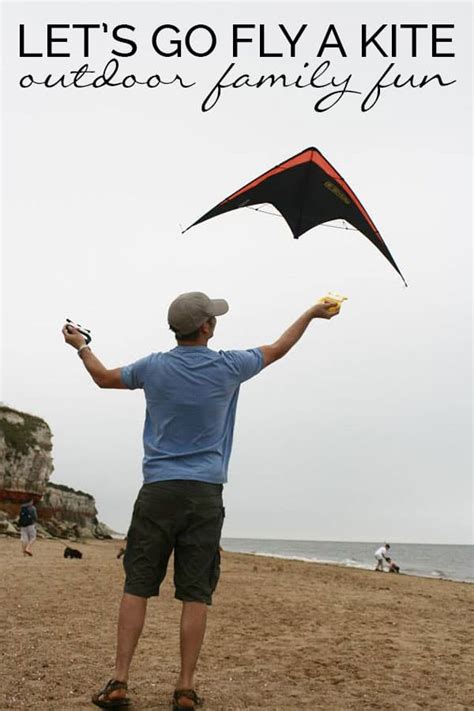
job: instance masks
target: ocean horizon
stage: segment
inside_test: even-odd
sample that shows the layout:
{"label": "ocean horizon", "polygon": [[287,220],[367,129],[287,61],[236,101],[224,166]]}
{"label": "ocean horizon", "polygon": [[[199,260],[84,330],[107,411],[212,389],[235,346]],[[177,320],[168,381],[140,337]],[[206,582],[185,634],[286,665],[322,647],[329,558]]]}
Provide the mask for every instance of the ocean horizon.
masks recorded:
{"label": "ocean horizon", "polygon": [[[221,543],[225,551],[300,560],[310,562],[371,570],[375,567],[374,551],[384,542],[357,542],[237,538],[223,537]],[[400,567],[401,573],[414,576],[474,583],[474,545],[399,543],[390,541],[392,558]]]}

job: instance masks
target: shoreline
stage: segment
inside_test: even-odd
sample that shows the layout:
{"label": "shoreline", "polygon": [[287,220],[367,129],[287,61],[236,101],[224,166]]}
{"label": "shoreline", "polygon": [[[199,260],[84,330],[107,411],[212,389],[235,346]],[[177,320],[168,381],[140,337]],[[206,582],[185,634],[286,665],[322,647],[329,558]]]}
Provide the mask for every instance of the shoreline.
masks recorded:
{"label": "shoreline", "polygon": [[[472,588],[465,583],[403,575],[367,575],[369,571],[343,566],[232,552],[222,551],[221,577],[208,618],[208,628],[196,678],[196,689],[206,698],[205,711],[255,711],[267,706],[277,711],[294,711],[301,709],[340,710],[420,708],[460,711],[472,707],[471,656],[472,632],[469,628],[472,609]],[[123,561],[115,559],[121,542],[92,540],[82,543],[47,538],[36,542],[32,558],[22,557],[18,539],[0,537],[0,559],[5,573],[0,582],[0,604],[4,612],[0,708],[18,711],[36,706],[53,711],[91,710],[90,697],[112,673],[114,656],[116,614],[123,587]],[[149,600],[147,621],[132,667],[130,689],[135,711],[167,711],[179,667],[178,634],[181,605],[174,597],[172,564],[158,597]],[[81,560],[64,559],[63,550],[68,543],[85,554]]]}
{"label": "shoreline", "polygon": [[[223,536],[221,545],[229,551],[247,553],[263,556],[272,556],[289,560],[297,560],[325,565],[336,565],[343,568],[353,568],[361,570],[375,570],[375,560],[371,552],[377,548],[377,543],[367,541],[363,542],[341,541],[232,538]],[[436,580],[440,579],[474,584],[474,549],[473,545],[425,544],[403,544],[392,540],[395,561],[401,566],[400,574],[412,577],[418,577]],[[387,571],[389,566],[383,566]]]}
{"label": "shoreline", "polygon": [[[374,572],[373,567],[366,566],[362,564],[352,565],[335,561],[328,561],[300,556],[289,556],[273,553],[238,551],[229,550],[223,549],[229,554],[247,555],[251,556],[267,558],[274,558],[280,560],[294,561],[324,566],[332,566],[343,569],[351,569],[369,572]],[[442,581],[456,583],[460,583],[468,585],[473,585],[474,581],[419,573],[412,573],[403,571],[396,575],[430,580],[435,581]],[[383,572],[387,574],[388,570]],[[390,574],[391,576],[396,574]]]}
{"label": "shoreline", "polygon": [[[354,569],[364,571],[374,571],[373,565],[360,562],[342,562],[332,559],[325,559],[293,554],[284,554],[254,550],[250,551],[221,548],[228,553],[234,553],[281,560],[292,560],[324,566],[334,566],[344,569]],[[457,582],[469,585],[474,585],[474,579],[465,579],[444,574],[431,574],[404,569],[398,575],[431,580],[441,580],[449,582]],[[111,543],[123,543],[127,534],[123,534],[112,531],[110,539],[92,538],[75,539],[65,538],[47,538],[40,536],[37,540],[51,540],[64,541],[64,545],[73,544],[86,544],[91,540],[109,541]],[[360,542],[333,541],[291,540],[281,539],[281,543],[326,543],[343,544]],[[280,541],[280,539],[254,539],[228,538],[224,537],[224,541],[250,540],[264,543]],[[402,544],[400,545],[429,546],[448,546],[453,544]],[[457,547],[474,548],[472,544],[455,544]],[[15,536],[8,534],[12,538],[19,538],[19,534]],[[371,542],[374,546],[378,544]]]}

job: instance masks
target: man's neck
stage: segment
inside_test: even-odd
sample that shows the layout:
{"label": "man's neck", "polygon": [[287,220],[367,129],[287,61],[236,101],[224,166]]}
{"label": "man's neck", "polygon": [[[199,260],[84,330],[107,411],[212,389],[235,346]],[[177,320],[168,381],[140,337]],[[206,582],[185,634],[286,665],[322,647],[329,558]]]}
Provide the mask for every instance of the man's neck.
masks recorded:
{"label": "man's neck", "polygon": [[210,339],[199,339],[191,341],[187,340],[181,340],[177,339],[177,342],[178,346],[187,346],[185,347],[202,346],[207,347],[208,341]]}

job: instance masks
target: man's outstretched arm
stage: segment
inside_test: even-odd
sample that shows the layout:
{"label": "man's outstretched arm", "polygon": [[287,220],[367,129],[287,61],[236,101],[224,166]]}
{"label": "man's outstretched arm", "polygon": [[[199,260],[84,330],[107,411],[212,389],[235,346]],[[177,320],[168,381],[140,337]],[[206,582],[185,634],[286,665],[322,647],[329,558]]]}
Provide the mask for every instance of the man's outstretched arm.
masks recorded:
{"label": "man's outstretched arm", "polygon": [[75,329],[69,325],[65,325],[62,330],[65,341],[70,345],[77,350],[80,349],[79,356],[88,372],[96,384],[101,388],[111,388],[122,389],[126,388],[121,379],[121,368],[107,369],[94,354],[89,346],[87,346],[85,338]]}
{"label": "man's outstretched arm", "polygon": [[273,344],[261,346],[260,349],[263,355],[264,363],[265,367],[286,355],[289,351],[298,341],[304,333],[312,320],[317,318],[326,319],[330,319],[338,313],[330,312],[330,309],[334,309],[334,302],[329,302],[318,303],[311,307],[300,316]]}

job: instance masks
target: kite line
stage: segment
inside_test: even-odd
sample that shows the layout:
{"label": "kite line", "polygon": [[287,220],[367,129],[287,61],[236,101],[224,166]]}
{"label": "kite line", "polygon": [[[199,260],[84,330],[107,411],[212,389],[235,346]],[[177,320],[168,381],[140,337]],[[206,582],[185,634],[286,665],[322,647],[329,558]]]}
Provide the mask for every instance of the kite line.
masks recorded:
{"label": "kite line", "polygon": [[[344,226],[327,224],[321,224],[318,226],[328,228],[339,229],[349,231],[358,231],[356,228],[348,226],[345,222]],[[272,212],[258,207],[246,206],[246,208],[252,210],[273,216],[278,217],[283,219],[283,216],[279,213]]]}

